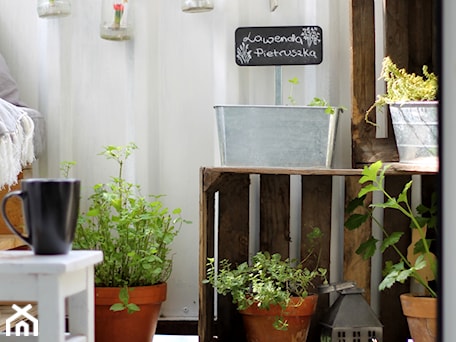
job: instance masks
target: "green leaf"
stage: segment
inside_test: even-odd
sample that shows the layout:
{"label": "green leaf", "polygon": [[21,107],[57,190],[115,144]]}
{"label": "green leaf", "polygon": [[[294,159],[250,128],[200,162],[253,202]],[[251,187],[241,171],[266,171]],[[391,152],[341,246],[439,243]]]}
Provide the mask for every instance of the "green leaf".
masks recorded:
{"label": "green leaf", "polygon": [[299,84],[299,79],[296,77],[293,78],[288,80],[288,82],[295,85]]}
{"label": "green leaf", "polygon": [[350,230],[353,230],[359,228],[362,224],[366,222],[370,216],[369,214],[351,214],[345,222],[345,227]]}
{"label": "green leaf", "polygon": [[361,207],[364,205],[364,201],[366,197],[367,196],[358,196],[350,201],[347,206],[345,210],[346,213],[352,213],[356,208]]}
{"label": "green leaf", "polygon": [[417,259],[415,263],[414,268],[416,270],[420,270],[426,267],[426,261],[424,255],[420,255]]}
{"label": "green leaf", "polygon": [[429,249],[433,240],[431,239],[425,239],[423,242],[422,238],[415,243],[413,253],[416,254],[425,254],[426,252],[426,248],[424,243],[425,241]]}
{"label": "green leaf", "polygon": [[393,232],[393,233],[384,239],[381,245],[380,251],[383,253],[387,248],[397,243],[404,234],[404,232]]}
{"label": "green leaf", "polygon": [[111,304],[110,310],[113,311],[117,312],[118,311],[122,311],[126,308],[124,304],[120,303],[116,303],[112,305]]}
{"label": "green leaf", "polygon": [[411,188],[413,181],[409,181],[404,187],[401,193],[398,197],[397,202],[400,203],[408,203],[408,198],[407,193],[408,195],[408,190]]}
{"label": "green leaf", "polygon": [[[366,185],[362,188],[360,190],[358,194],[358,197],[362,197],[371,192],[378,191],[379,189],[378,187],[373,184],[370,184]],[[361,183],[361,178],[360,181]]]}
{"label": "green leaf", "polygon": [[119,294],[119,298],[122,303],[127,304],[129,301],[129,296],[128,289],[127,287],[123,287],[122,289],[121,287]]}
{"label": "green leaf", "polygon": [[130,303],[126,305],[127,311],[129,314],[133,314],[132,313],[140,311],[140,309],[137,305],[133,303]]}
{"label": "green leaf", "polygon": [[360,255],[366,260],[372,257],[374,254],[376,250],[376,245],[378,241],[378,240],[371,236],[368,240],[361,244],[356,251],[357,254]]}

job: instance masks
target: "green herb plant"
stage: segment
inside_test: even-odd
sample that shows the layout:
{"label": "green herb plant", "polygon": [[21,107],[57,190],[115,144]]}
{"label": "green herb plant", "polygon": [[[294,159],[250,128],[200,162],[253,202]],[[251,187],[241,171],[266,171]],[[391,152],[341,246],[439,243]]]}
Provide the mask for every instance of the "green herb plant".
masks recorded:
{"label": "green herb plant", "polygon": [[299,79],[296,77],[293,78],[288,80],[288,81],[291,85],[290,88],[290,92],[288,98],[288,99],[291,105],[296,105],[297,103],[293,95],[294,86],[299,84]]}
{"label": "green herb plant", "polygon": [[69,173],[71,169],[77,163],[74,161],[62,161],[60,164],[60,171],[62,175],[64,178],[68,178],[69,177]]}
{"label": "green herb plant", "polygon": [[[437,207],[435,194],[433,195],[431,206],[427,207],[421,204],[417,208],[416,215],[409,202],[408,192],[412,185],[412,181],[406,183],[401,192],[395,197],[386,191],[384,185],[385,172],[389,168],[378,161],[365,167],[359,182],[363,185],[359,192],[357,197],[350,202],[346,209],[349,216],[345,223],[345,227],[350,230],[357,229],[370,218],[380,227],[383,233],[383,240],[381,241],[372,236],[355,251],[365,259],[372,257],[377,250],[382,253],[389,248],[393,248],[399,258],[399,262],[386,261],[383,273],[384,278],[379,285],[380,290],[392,287],[396,282],[403,283],[409,278],[413,278],[424,287],[426,294],[436,298],[437,294],[428,281],[437,279],[437,259],[430,249],[433,239],[429,238],[428,230],[436,230]],[[388,233],[384,226],[373,215],[374,208],[390,209],[397,210],[410,219],[410,230],[418,232],[418,238],[412,242],[411,253],[404,254],[396,245],[404,235],[404,231],[395,231]],[[366,195],[378,191],[384,195],[385,200],[380,203],[365,204]],[[354,211],[360,207],[365,209],[361,214]]]}
{"label": "green herb plant", "polygon": [[[209,283],[216,289],[218,293],[224,295],[231,294],[233,303],[237,305],[237,310],[243,310],[254,304],[263,309],[269,309],[271,305],[279,305],[284,310],[287,306],[291,297],[306,297],[309,293],[309,289],[315,287],[317,279],[326,282],[326,269],[318,267],[310,270],[304,266],[309,258],[317,256],[319,261],[319,253],[315,253],[313,248],[310,248],[306,257],[300,262],[288,258],[283,260],[280,254],[276,253],[272,255],[268,252],[258,252],[251,259],[251,263],[244,262],[235,267],[226,258],[220,261],[218,267],[216,267],[214,258],[208,258],[207,269],[207,279],[202,283]],[[279,330],[286,330],[288,326],[287,322],[283,316],[274,321],[273,326]],[[315,228],[308,236],[314,246],[315,239],[321,239],[322,234],[319,228]]]}
{"label": "green herb plant", "polygon": [[[314,97],[310,103],[309,102],[308,106],[315,106],[326,107],[325,112],[327,114],[334,114],[336,110],[336,109],[340,109],[342,111],[346,109],[347,108],[341,107],[336,107],[336,108],[330,105],[329,104],[326,100],[322,98]],[[293,95],[294,86],[298,85],[300,80],[296,77],[292,78],[287,81],[291,84],[288,99],[291,105],[297,105],[297,103]]]}
{"label": "green herb plant", "polygon": [[431,101],[437,99],[438,83],[438,78],[434,73],[430,73],[426,65],[422,67],[423,76],[417,75],[413,73],[409,73],[404,69],[399,69],[389,56],[388,56],[383,59],[380,79],[384,79],[386,83],[386,94],[378,95],[376,100],[366,112],[365,117],[366,122],[375,125],[377,125],[369,119],[369,115],[374,108],[381,108],[387,104],[411,101]]}
{"label": "green herb plant", "polygon": [[106,146],[100,154],[110,160],[114,160],[118,167],[118,173],[116,177],[112,177],[110,182],[93,185],[93,193],[89,198],[89,209],[80,215],[73,245],[75,249],[96,250],[103,250],[104,260],[95,267],[95,285],[101,287],[120,287],[125,289],[120,292],[121,303],[114,304],[111,310],[121,310],[126,309],[130,312],[135,311],[133,306],[128,303],[129,298],[127,288],[152,285],[162,283],[169,278],[172,266],[172,259],[170,255],[170,245],[173,241],[184,221],[181,216],[181,209],[168,210],[160,200],[160,196],[143,196],[139,185],[127,181],[124,177],[123,173],[126,160],[137,147],[133,142],[125,146]]}

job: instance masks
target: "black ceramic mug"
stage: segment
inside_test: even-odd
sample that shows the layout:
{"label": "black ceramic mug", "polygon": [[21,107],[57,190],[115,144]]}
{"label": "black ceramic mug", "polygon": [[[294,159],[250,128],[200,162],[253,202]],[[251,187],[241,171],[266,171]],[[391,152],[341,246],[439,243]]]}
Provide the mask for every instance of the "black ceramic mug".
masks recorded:
{"label": "black ceramic mug", "polygon": [[[54,254],[66,254],[70,251],[76,228],[79,211],[80,189],[80,180],[72,179],[58,179],[30,178],[21,181],[21,190],[13,191],[6,194],[2,201],[1,210],[2,215],[7,225],[11,231],[32,247],[35,254],[51,255]],[[6,206],[8,199],[16,196],[22,200],[25,225],[29,236],[22,235],[13,225],[8,218],[6,212]]]}

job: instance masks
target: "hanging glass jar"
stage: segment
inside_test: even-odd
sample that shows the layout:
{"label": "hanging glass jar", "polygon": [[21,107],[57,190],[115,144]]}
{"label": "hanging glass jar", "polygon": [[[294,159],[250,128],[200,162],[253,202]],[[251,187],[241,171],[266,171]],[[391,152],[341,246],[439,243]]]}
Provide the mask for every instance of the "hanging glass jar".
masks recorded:
{"label": "hanging glass jar", "polygon": [[210,11],[214,8],[213,0],[181,0],[181,5],[182,11],[190,13],[194,13]]}
{"label": "hanging glass jar", "polygon": [[71,12],[71,5],[70,0],[38,0],[37,5],[37,10],[39,17],[43,18],[50,17],[60,17],[69,15]]}
{"label": "hanging glass jar", "polygon": [[131,9],[131,2],[134,0],[103,0],[102,7],[100,31],[100,35],[103,39],[120,41],[131,39],[133,31],[132,24],[133,15]]}

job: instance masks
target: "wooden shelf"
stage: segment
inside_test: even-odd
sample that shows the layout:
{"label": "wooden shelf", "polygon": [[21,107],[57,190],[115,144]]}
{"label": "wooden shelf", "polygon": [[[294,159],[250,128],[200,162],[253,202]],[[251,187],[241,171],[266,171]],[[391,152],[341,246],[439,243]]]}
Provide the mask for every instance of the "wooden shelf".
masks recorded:
{"label": "wooden shelf", "polygon": [[[332,238],[334,230],[339,231],[337,243],[341,245],[343,256],[343,269],[336,270],[337,274],[343,274],[343,280],[351,280],[357,282],[358,286],[366,290],[366,296],[369,301],[371,272],[370,262],[363,260],[354,253],[360,242],[365,240],[371,234],[371,224],[356,231],[340,232],[344,222],[344,212],[340,208],[345,208],[347,202],[355,197],[360,187],[361,169],[256,168],[240,167],[201,167],[200,172],[200,255],[199,263],[200,297],[199,337],[201,342],[211,342],[217,335],[218,341],[245,341],[241,319],[230,300],[221,296],[217,296],[217,313],[214,309],[215,298],[213,288],[200,282],[206,278],[206,266],[207,258],[217,255],[220,259],[227,258],[236,263],[248,260],[250,239],[252,235],[251,217],[259,217],[259,249],[280,253],[285,257],[289,255],[290,239],[290,221],[297,222],[292,215],[296,213],[290,199],[291,187],[296,186],[297,182],[291,182],[291,176],[300,178],[300,218],[301,241],[295,241],[302,251],[307,250],[305,236],[315,227],[319,227],[326,238],[322,247],[320,266],[330,269]],[[386,178],[386,187],[394,193],[401,190],[404,184],[410,180],[412,175],[423,175],[425,192],[429,193],[428,188],[434,188],[437,169],[426,167],[419,169],[407,165],[394,163],[388,171]],[[381,298],[382,306],[389,312],[382,317],[385,327],[393,326],[395,330],[408,329],[400,310],[397,291],[406,292],[405,287],[399,287]],[[395,229],[401,227],[407,233],[409,223],[395,213],[385,212],[385,225],[394,224]],[[319,329],[317,316],[310,331],[309,341],[318,340]],[[318,307],[320,316],[329,305],[329,296],[320,296]],[[257,188],[252,188],[252,176],[259,178]],[[334,186],[335,176],[342,185],[342,194],[340,186]],[[333,192],[339,200],[334,201]],[[406,249],[409,243],[405,243],[402,247]],[[252,203],[252,198],[256,199],[257,203]],[[252,196],[253,191],[258,193]]]}
{"label": "wooden shelf", "polygon": [[[234,166],[219,166],[217,167],[203,167],[202,170],[209,170],[210,174],[219,173],[238,173],[261,174],[276,174],[299,175],[324,175],[347,176],[352,176],[361,175],[362,167],[354,169],[313,168],[302,168],[268,167],[256,167]],[[432,175],[438,173],[438,165],[435,163],[420,163],[422,164],[402,163],[395,162],[393,163],[384,163],[390,167],[386,174],[428,174]]]}

